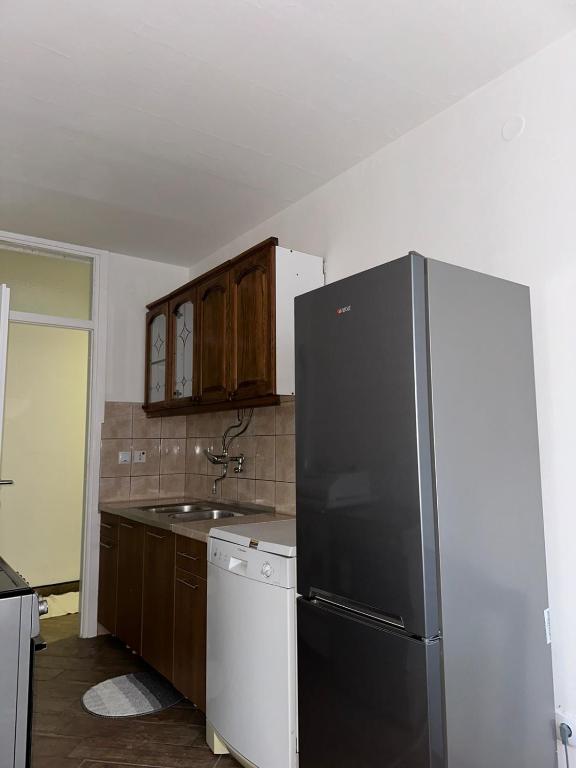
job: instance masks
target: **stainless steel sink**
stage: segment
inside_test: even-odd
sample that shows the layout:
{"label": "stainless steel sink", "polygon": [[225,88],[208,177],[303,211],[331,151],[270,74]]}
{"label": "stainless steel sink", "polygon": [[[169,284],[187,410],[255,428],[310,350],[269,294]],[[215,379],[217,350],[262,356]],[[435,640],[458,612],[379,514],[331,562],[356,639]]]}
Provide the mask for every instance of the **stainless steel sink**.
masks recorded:
{"label": "stainless steel sink", "polygon": [[160,504],[145,506],[141,506],[140,509],[157,514],[166,514],[170,515],[175,514],[185,514],[205,512],[211,512],[213,508],[209,505],[200,503],[193,503],[191,504]]}
{"label": "stainless steel sink", "polygon": [[160,516],[166,520],[182,522],[213,520],[270,512],[269,508],[249,506],[245,507],[237,507],[232,505],[220,504],[216,506],[206,502],[199,501],[190,503],[175,503],[144,505],[137,508],[142,512]]}
{"label": "stainless steel sink", "polygon": [[212,509],[212,510],[189,512],[173,512],[168,514],[168,518],[180,521],[216,520],[225,518],[242,516],[245,514],[241,512],[233,512],[228,510]]}

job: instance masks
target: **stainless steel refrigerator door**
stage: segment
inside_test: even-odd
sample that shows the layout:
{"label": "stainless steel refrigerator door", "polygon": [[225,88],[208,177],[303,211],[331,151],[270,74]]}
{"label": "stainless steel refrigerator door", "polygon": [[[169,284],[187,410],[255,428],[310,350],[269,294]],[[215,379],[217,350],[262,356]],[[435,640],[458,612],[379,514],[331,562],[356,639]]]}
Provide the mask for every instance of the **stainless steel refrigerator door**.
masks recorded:
{"label": "stainless steel refrigerator door", "polygon": [[348,614],[339,613],[320,604],[299,599],[297,603],[299,694],[299,734],[300,768],[444,768],[444,752],[440,663],[441,641],[428,642],[412,639]]}
{"label": "stainless steel refrigerator door", "polygon": [[439,262],[427,261],[431,373],[435,453],[445,681],[448,767],[453,768],[551,768],[556,765],[551,650],[546,639],[544,612],[548,605],[531,331],[529,291],[525,287]]}
{"label": "stainless steel refrigerator door", "polygon": [[296,298],[296,395],[298,592],[307,596],[317,590],[394,618],[414,635],[432,637],[439,631],[436,583],[436,555],[429,431],[424,258],[413,254]]}

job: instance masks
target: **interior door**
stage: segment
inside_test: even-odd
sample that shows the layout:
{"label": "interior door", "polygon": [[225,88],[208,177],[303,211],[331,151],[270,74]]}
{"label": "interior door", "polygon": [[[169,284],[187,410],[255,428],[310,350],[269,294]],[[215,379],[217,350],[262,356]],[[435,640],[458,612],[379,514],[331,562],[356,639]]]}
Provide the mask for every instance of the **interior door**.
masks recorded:
{"label": "interior door", "polygon": [[[3,283],[0,287],[0,467],[1,465],[1,459],[5,398],[6,372],[8,340],[10,289]],[[0,484],[11,484],[11,480],[1,479]]]}
{"label": "interior door", "polygon": [[298,598],[297,605],[300,768],[372,768],[377,765],[381,768],[445,768],[440,675],[440,641],[427,642],[391,631],[372,621]]}

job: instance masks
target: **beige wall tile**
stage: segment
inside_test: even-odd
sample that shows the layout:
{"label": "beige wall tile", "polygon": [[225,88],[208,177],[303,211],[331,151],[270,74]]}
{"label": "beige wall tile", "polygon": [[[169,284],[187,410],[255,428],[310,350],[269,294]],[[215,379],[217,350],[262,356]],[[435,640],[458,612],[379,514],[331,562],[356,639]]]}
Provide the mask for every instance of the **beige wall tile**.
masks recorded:
{"label": "beige wall tile", "polygon": [[172,474],[168,475],[160,475],[159,493],[160,497],[164,498],[175,497],[182,497],[185,492],[185,474]]}
{"label": "beige wall tile", "polygon": [[186,469],[186,438],[165,438],[161,440],[161,449],[160,475],[185,473]]}
{"label": "beige wall tile", "polygon": [[275,437],[270,435],[266,436],[261,435],[256,438],[256,448],[255,471],[255,475],[257,479],[266,480],[275,480]]}
{"label": "beige wall tile", "polygon": [[159,438],[161,434],[161,417],[152,418],[148,418],[142,409],[141,404],[133,404],[133,432],[132,436],[135,438]]}
{"label": "beige wall tile", "polygon": [[103,439],[101,442],[101,450],[100,473],[100,477],[112,477],[129,476],[131,473],[131,464],[118,464],[118,453],[121,451],[131,452],[131,439]]}
{"label": "beige wall tile", "polygon": [[221,499],[228,501],[236,501],[238,497],[238,482],[236,477],[227,477],[219,484],[221,487]]}
{"label": "beige wall tile", "polygon": [[285,482],[295,482],[295,435],[278,435],[276,438],[276,481]]}
{"label": "beige wall tile", "polygon": [[294,401],[288,401],[276,407],[276,414],[275,418],[276,432],[277,435],[291,434],[295,434],[295,405]]}
{"label": "beige wall tile", "polygon": [[255,502],[257,503],[274,506],[275,502],[275,489],[276,483],[272,481],[266,481],[256,480],[255,485]]}
{"label": "beige wall tile", "polygon": [[146,463],[132,463],[131,476],[154,475],[159,475],[160,471],[160,439],[132,439],[132,451],[146,451]]}
{"label": "beige wall tile", "polygon": [[273,405],[268,407],[258,408],[254,409],[254,433],[257,435],[275,435],[275,419],[276,409]]}
{"label": "beige wall tile", "polygon": [[217,492],[214,496],[212,493],[212,478],[205,475],[187,474],[186,476],[185,491],[186,495],[194,498],[203,499],[216,499],[220,498],[221,490],[218,483]]}
{"label": "beige wall tile", "polygon": [[276,495],[275,500],[276,511],[284,514],[295,515],[296,513],[296,504],[295,483],[277,482],[275,490]]}
{"label": "beige wall tile", "polygon": [[104,439],[119,438],[132,438],[132,404],[121,402],[105,402],[105,414],[104,421],[102,425],[101,436]]}
{"label": "beige wall tile", "polygon": [[130,499],[145,499],[158,497],[159,493],[159,475],[151,475],[147,476],[131,477],[130,494]]}
{"label": "beige wall tile", "polygon": [[257,443],[255,436],[242,436],[233,440],[229,450],[230,455],[239,455],[241,452],[246,457],[255,457],[256,453]]}
{"label": "beige wall tile", "polygon": [[187,417],[183,415],[176,415],[178,416],[161,417],[161,438],[179,438],[186,437],[187,431]]}
{"label": "beige wall tile", "polygon": [[209,448],[210,444],[209,440],[205,438],[193,438],[187,438],[186,445],[186,473],[207,475],[207,459],[204,453],[205,449]]}
{"label": "beige wall tile", "polygon": [[99,495],[100,501],[109,501],[107,502],[128,500],[130,496],[130,477],[117,477],[115,478],[101,478],[100,481]]}
{"label": "beige wall tile", "polygon": [[237,483],[238,501],[254,502],[255,498],[255,479],[246,479],[239,477]]}

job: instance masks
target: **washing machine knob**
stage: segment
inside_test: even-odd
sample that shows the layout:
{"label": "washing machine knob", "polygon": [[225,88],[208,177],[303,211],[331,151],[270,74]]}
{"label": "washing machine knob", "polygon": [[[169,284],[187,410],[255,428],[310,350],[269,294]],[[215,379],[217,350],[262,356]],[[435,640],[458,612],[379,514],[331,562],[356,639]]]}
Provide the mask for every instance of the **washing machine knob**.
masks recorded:
{"label": "washing machine knob", "polygon": [[261,571],[262,575],[269,579],[272,574],[272,568],[271,563],[267,562],[263,564]]}

